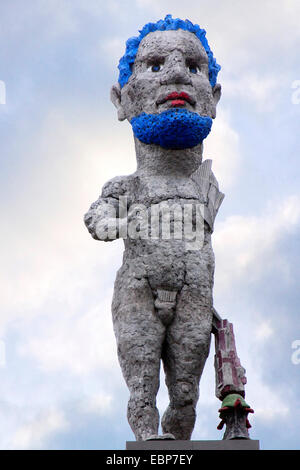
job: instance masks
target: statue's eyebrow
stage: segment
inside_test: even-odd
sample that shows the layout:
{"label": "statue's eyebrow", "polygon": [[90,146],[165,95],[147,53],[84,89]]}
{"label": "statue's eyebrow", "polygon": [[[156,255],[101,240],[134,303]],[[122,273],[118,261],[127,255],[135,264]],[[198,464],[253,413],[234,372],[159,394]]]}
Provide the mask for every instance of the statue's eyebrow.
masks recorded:
{"label": "statue's eyebrow", "polygon": [[208,64],[208,57],[206,53],[198,53],[200,54],[191,55],[187,55],[186,58],[186,63],[189,64],[197,63],[202,64]]}
{"label": "statue's eyebrow", "polygon": [[186,61],[189,62],[207,63],[208,65],[208,56],[204,48],[197,48],[197,50],[195,50],[194,48],[193,53],[186,52]]}
{"label": "statue's eyebrow", "polygon": [[151,51],[145,52],[140,53],[138,57],[137,58],[138,61],[155,62],[159,62],[164,61],[165,57],[165,55],[161,53],[159,53],[156,49],[155,51]]}

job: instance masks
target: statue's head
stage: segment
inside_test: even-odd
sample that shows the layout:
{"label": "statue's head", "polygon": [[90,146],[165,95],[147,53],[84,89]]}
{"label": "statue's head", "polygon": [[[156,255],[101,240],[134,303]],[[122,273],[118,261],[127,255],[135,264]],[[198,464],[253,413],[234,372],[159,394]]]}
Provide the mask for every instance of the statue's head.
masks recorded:
{"label": "statue's head", "polygon": [[216,106],[221,96],[221,86],[216,83],[217,77],[220,67],[214,58],[205,36],[206,31],[186,20],[174,19],[168,14],[165,19],[145,25],[139,36],[128,39],[124,56],[120,59],[119,68],[120,73],[118,84],[112,87],[111,98],[118,111],[119,120],[127,119],[131,123],[134,134],[138,139],[147,144],[156,144],[166,148],[190,148],[200,144],[210,131],[212,122],[216,115]]}

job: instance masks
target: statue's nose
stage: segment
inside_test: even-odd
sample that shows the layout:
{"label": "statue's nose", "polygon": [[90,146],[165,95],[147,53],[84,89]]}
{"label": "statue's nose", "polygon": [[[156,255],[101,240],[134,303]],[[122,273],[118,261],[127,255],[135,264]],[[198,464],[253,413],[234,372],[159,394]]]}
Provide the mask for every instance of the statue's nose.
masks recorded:
{"label": "statue's nose", "polygon": [[165,72],[161,79],[161,83],[165,85],[172,84],[180,84],[189,85],[192,83],[191,78],[188,72],[185,62],[181,61],[174,60],[170,60],[169,65],[165,68]]}

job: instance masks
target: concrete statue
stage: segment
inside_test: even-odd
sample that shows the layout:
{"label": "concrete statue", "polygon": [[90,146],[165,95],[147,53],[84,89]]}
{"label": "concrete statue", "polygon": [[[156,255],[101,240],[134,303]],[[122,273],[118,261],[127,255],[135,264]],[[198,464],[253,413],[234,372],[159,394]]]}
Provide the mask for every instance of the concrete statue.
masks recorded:
{"label": "concrete statue", "polygon": [[[126,51],[119,64],[120,75],[118,84],[112,87],[111,97],[120,121],[127,120],[131,124],[134,135],[137,165],[136,173],[126,176],[117,176],[105,184],[98,200],[92,204],[85,217],[85,223],[93,239],[107,241],[123,237],[125,247],[123,263],[117,274],[112,305],[112,314],[119,361],[130,395],[128,406],[128,420],[137,440],[166,439],[190,440],[195,423],[200,379],[210,348],[211,334],[215,334],[216,348],[215,364],[216,374],[216,395],[222,401],[220,429],[226,422],[227,429],[225,439],[248,438],[248,412],[253,412],[244,399],[245,370],[241,366],[236,353],[232,325],[219,317],[213,306],[214,258],[211,241],[215,218],[224,196],[211,169],[211,160],[202,161],[203,141],[210,132],[222,88],[216,81],[220,69],[207,42],[204,30],[187,20],[174,19],[168,14],[165,19],[145,26],[137,37],[130,38],[126,44]],[[170,402],[162,418],[162,436],[158,433],[159,415],[156,405],[161,361],[164,369]]]}

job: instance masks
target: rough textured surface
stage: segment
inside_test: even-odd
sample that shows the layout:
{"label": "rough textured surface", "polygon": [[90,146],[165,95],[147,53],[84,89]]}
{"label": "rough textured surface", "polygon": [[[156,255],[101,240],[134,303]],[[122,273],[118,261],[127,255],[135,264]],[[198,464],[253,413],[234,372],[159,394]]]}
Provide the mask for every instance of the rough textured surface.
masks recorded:
{"label": "rough textured surface", "polygon": [[245,397],[245,391],[244,386],[247,382],[245,375],[246,370],[242,367],[236,351],[235,339],[233,331],[233,325],[226,320],[220,320],[217,325],[217,329],[215,333],[215,348],[216,352],[215,357],[216,385],[216,396],[221,400],[230,393],[232,394],[237,393]]}
{"label": "rough textured surface", "polygon": [[[128,419],[137,440],[145,440],[158,434],[159,416],[156,406],[156,395],[158,390],[160,364],[162,359],[170,399],[170,403],[162,419],[162,430],[180,440],[190,440],[196,417],[195,409],[199,394],[199,381],[209,352],[212,328],[213,306],[212,294],[214,271],[214,256],[211,243],[214,219],[223,198],[211,169],[211,161],[202,162],[202,144],[186,149],[166,149],[154,144],[146,144],[135,138],[137,162],[137,171],[132,175],[114,178],[104,186],[101,196],[91,207],[85,217],[87,228],[95,239],[109,240],[118,237],[124,237],[125,248],[123,263],[117,274],[112,305],[113,324],[118,348],[118,355],[123,374],[130,392],[128,407]],[[143,113],[157,114],[175,107],[188,110],[213,119],[216,114],[216,105],[220,96],[220,85],[211,86],[208,71],[208,58],[202,44],[194,34],[186,30],[150,32],[140,43],[131,76],[122,90],[118,84],[112,88],[111,97],[118,111],[118,117],[129,121]],[[186,232],[186,218],[181,231],[182,238],[168,237],[153,224],[147,225],[148,217],[160,204],[164,204],[160,220],[164,221],[164,213],[175,203],[180,210],[189,206],[193,229],[201,228],[201,237],[194,246]],[[190,96],[189,100],[163,100],[167,96],[175,92]],[[178,216],[178,211],[174,211],[169,224],[173,235]],[[115,236],[106,236],[113,223],[116,227]],[[141,237],[136,236],[139,228]]]}

